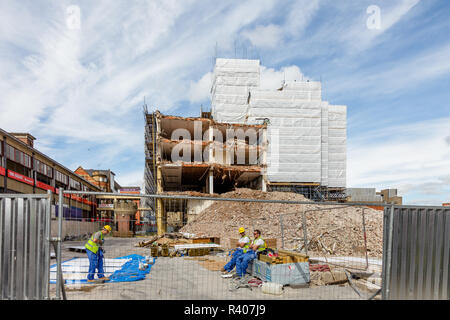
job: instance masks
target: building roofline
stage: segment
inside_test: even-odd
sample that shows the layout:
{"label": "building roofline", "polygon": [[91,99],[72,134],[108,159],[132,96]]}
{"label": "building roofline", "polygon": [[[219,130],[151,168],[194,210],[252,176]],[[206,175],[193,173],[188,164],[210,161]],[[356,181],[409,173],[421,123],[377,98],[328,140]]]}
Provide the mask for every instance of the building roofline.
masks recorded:
{"label": "building roofline", "polygon": [[18,139],[10,133],[0,128],[0,133],[5,136],[6,135],[8,139],[11,139],[21,144],[28,149],[31,150],[37,154],[52,162],[56,165],[70,172],[79,178],[84,182],[93,187],[99,190],[101,190],[100,188],[93,184],[88,181],[74,172],[74,171],[66,167],[55,160],[44,154],[33,147],[30,146],[19,139]]}
{"label": "building roofline", "polygon": [[14,132],[10,132],[8,133],[14,136],[27,136],[34,140],[36,140],[36,138],[32,135],[30,133]]}

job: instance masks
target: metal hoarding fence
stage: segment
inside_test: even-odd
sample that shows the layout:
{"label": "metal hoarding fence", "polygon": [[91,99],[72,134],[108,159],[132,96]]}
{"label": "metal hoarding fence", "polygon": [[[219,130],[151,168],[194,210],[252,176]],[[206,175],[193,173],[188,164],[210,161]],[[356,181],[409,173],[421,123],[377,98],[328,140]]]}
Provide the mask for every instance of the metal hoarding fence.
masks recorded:
{"label": "metal hoarding fence", "polygon": [[5,300],[40,300],[49,298],[49,274],[50,252],[50,223],[51,193],[36,195],[0,194],[0,299]]}
{"label": "metal hoarding fence", "polygon": [[410,206],[394,206],[385,210],[384,260],[383,273],[383,298],[392,300],[396,299],[427,300],[450,300],[450,208],[442,207]]}

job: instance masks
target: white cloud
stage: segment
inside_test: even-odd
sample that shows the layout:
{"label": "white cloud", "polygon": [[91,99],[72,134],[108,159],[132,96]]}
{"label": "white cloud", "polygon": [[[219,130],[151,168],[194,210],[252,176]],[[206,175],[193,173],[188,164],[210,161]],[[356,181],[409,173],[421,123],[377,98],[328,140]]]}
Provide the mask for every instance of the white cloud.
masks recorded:
{"label": "white cloud", "polygon": [[364,51],[377,44],[383,34],[384,34],[405,17],[421,0],[399,0],[401,1],[383,2],[378,6],[380,9],[380,29],[369,29],[366,22],[372,16],[365,10],[361,11],[361,14],[356,16],[356,19],[351,20],[351,25],[346,25],[340,30],[338,39],[341,42],[346,44],[349,51],[358,52]]}
{"label": "white cloud", "polygon": [[387,30],[401,20],[403,16],[407,14],[410,10],[418,4],[422,0],[401,0],[392,7],[388,7],[384,10],[382,7],[381,10],[382,20],[381,25],[381,31],[383,32]]}
{"label": "white cloud", "polygon": [[320,0],[298,0],[296,1],[289,2],[289,10],[284,20],[281,24],[266,24],[268,25],[259,24],[252,28],[243,30],[240,34],[244,39],[248,39],[254,47],[264,49],[273,49],[285,44],[287,36],[297,38],[303,34],[305,30],[311,22],[320,7]]}
{"label": "white cloud", "polygon": [[[191,99],[195,102],[206,97],[193,83],[190,91],[188,86],[193,66],[202,67],[202,58],[208,55],[216,38],[231,43],[238,29],[252,22],[274,5],[275,1],[251,2],[230,7],[226,4],[205,5],[201,9],[192,5],[194,1],[152,1],[131,5],[126,1],[113,3],[99,2],[81,7],[81,30],[71,30],[66,27],[65,15],[67,3],[60,3],[47,12],[48,23],[22,25],[16,30],[12,26],[18,23],[11,16],[33,17],[40,8],[15,4],[11,6],[3,6],[5,19],[0,19],[5,29],[15,34],[14,38],[5,33],[8,41],[14,41],[21,48],[25,44],[16,39],[23,39],[31,31],[39,39],[29,46],[33,53],[21,59],[19,55],[15,60],[20,62],[21,69],[9,67],[8,72],[12,77],[0,83],[3,94],[0,98],[0,107],[3,115],[8,116],[8,122],[1,121],[0,125],[8,130],[33,130],[41,124],[56,126],[57,130],[48,131],[44,134],[71,136],[75,131],[69,127],[79,128],[77,135],[81,138],[96,137],[100,138],[123,126],[118,125],[113,130],[103,127],[120,123],[124,114],[136,108],[137,101],[141,102],[145,95],[150,104],[162,110],[173,108],[181,101]],[[197,22],[186,27],[182,21]],[[207,82],[205,77],[199,85],[204,87]],[[197,12],[204,12],[209,14],[196,17]],[[102,118],[108,113],[108,125]],[[226,8],[226,14],[220,14]],[[183,20],[178,19],[183,14]]]}
{"label": "white cloud", "polygon": [[273,90],[277,89],[281,87],[284,80],[289,81],[307,79],[303,75],[299,67],[294,65],[290,66],[283,67],[278,70],[272,68],[268,68],[264,66],[261,66],[260,81],[260,88],[263,89]]}
{"label": "white cloud", "polygon": [[[150,110],[157,108],[164,112],[176,107],[183,101],[190,100],[194,103],[209,96],[207,75],[189,86],[190,80],[211,66],[209,58],[216,41],[220,39],[221,45],[230,46],[240,30],[251,24],[273,8],[275,0],[249,1],[241,4],[219,3],[198,3],[194,1],[164,1],[137,2],[119,1],[112,2],[103,1],[87,2],[79,5],[81,10],[81,27],[78,31],[67,28],[65,12],[71,1],[61,1],[50,7],[44,7],[38,3],[0,2],[0,48],[0,65],[3,75],[0,79],[0,127],[8,131],[29,131],[38,138],[36,145],[59,161],[69,166],[88,163],[108,167],[121,165],[124,172],[117,171],[118,177],[134,168],[144,160],[143,147],[143,121],[141,105],[145,95]],[[131,164],[124,166],[120,159],[129,159]],[[87,152],[88,147],[94,146],[95,152]],[[130,183],[138,178],[126,178]],[[135,155],[141,156],[137,162]]]}
{"label": "white cloud", "polygon": [[212,72],[209,72],[205,74],[196,82],[191,81],[189,91],[189,100],[194,103],[196,103],[210,100],[210,93],[212,77]]}
{"label": "white cloud", "polygon": [[440,45],[438,48],[429,49],[407,58],[401,57],[400,59],[392,61],[381,66],[368,67],[345,75],[337,75],[330,80],[328,92],[335,95],[346,95],[349,89],[353,90],[358,89],[366,95],[370,94],[373,95],[398,93],[402,90],[408,90],[428,81],[450,74],[450,43]]}
{"label": "white cloud", "polygon": [[137,186],[141,187],[141,190],[143,190],[142,185],[143,187],[143,181],[144,169],[142,168],[141,170],[137,170],[125,173],[120,173],[116,178],[117,182],[123,187],[130,186]]}
{"label": "white cloud", "polygon": [[442,202],[446,196],[446,191],[450,186],[448,179],[450,172],[450,147],[445,141],[448,131],[449,117],[444,119],[430,120],[404,125],[394,126],[360,134],[357,138],[349,139],[348,146],[348,186],[355,187],[399,188],[407,197],[413,193],[423,196],[433,194]]}
{"label": "white cloud", "polygon": [[283,29],[286,33],[290,35],[297,36],[301,35],[312,20],[320,7],[320,0],[304,0],[300,1],[293,1],[286,22],[283,27]]}
{"label": "white cloud", "polygon": [[246,30],[241,33],[243,37],[248,39],[254,46],[262,48],[273,48],[277,46],[282,40],[283,32],[279,25],[270,24],[266,26],[260,25],[256,26],[253,30]]}

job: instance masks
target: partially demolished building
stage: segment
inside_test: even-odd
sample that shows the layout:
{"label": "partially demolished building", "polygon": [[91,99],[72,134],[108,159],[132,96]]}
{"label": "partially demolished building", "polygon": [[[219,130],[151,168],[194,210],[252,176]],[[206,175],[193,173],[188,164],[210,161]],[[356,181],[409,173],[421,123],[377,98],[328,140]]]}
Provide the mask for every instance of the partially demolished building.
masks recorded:
{"label": "partially demolished building", "polygon": [[[164,115],[157,111],[150,113],[145,108],[146,130],[146,153],[145,192],[151,194],[163,192],[182,192],[187,191],[211,194],[228,192],[237,187],[244,187],[267,191],[295,191],[315,200],[339,199],[345,197],[346,177],[346,106],[334,106],[322,100],[321,83],[307,80],[285,81],[277,88],[266,90],[260,88],[260,60],[228,59],[216,59],[211,88],[211,112],[202,112],[200,118],[187,118]],[[149,201],[146,205],[152,208],[162,220],[164,205]],[[174,211],[187,212],[189,208],[181,208],[174,204]]]}
{"label": "partially demolished building", "polygon": [[148,176],[156,182],[147,191],[194,191],[204,193],[221,193],[230,191],[235,187],[254,187],[260,189],[264,188],[262,172],[264,165],[264,156],[265,146],[264,141],[266,125],[255,125],[220,123],[208,118],[187,118],[164,115],[157,111],[146,115],[148,132],[147,145],[147,152]]}
{"label": "partially demolished building", "polygon": [[[229,192],[235,188],[243,187],[261,190],[265,190],[267,184],[265,172],[266,152],[267,148],[266,135],[267,126],[263,124],[236,124],[215,122],[208,114],[198,118],[187,118],[164,115],[157,111],[150,113],[145,110],[146,128],[146,153],[145,192],[149,194],[168,192],[194,192],[208,194]],[[196,211],[196,202],[187,203],[178,201],[165,201],[165,209],[162,201],[154,201],[148,200],[145,206],[157,213],[157,225],[164,225],[164,217],[166,212],[179,212]],[[158,224],[158,216],[161,220]]]}

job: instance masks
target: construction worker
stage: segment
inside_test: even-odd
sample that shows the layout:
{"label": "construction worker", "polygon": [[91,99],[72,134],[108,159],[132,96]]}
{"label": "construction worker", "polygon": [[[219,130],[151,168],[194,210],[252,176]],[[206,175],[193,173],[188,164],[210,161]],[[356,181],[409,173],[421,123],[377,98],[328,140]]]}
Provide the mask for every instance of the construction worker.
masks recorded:
{"label": "construction worker", "polygon": [[254,230],[254,240],[252,241],[248,251],[244,254],[238,257],[236,263],[236,274],[237,278],[243,278],[246,273],[247,267],[248,267],[248,263],[256,258],[258,253],[266,252],[267,246],[265,240],[261,238],[261,230]]}
{"label": "construction worker", "polygon": [[111,228],[109,225],[105,225],[101,231],[94,233],[85,245],[86,251],[89,261],[89,269],[87,278],[88,278],[87,282],[95,282],[94,277],[96,269],[99,270],[97,274],[99,279],[106,281],[111,280],[104,276],[103,263],[103,255],[104,251],[102,247],[104,243],[104,236],[111,232]]}
{"label": "construction worker", "polygon": [[249,248],[250,240],[250,238],[246,235],[245,234],[245,230],[242,226],[238,231],[241,237],[237,243],[236,246],[237,247],[233,253],[231,259],[221,270],[223,274],[226,274],[232,271],[235,267],[237,258],[242,255],[246,253]]}

